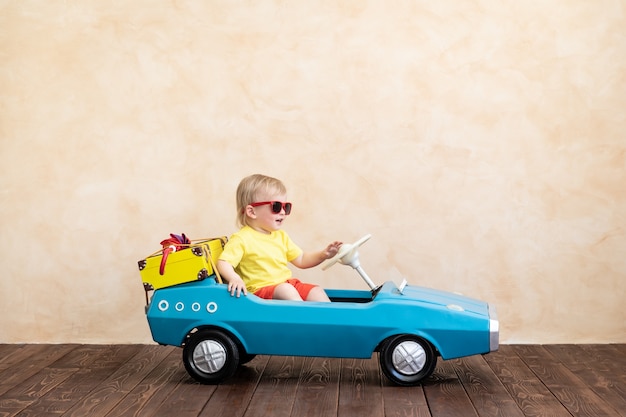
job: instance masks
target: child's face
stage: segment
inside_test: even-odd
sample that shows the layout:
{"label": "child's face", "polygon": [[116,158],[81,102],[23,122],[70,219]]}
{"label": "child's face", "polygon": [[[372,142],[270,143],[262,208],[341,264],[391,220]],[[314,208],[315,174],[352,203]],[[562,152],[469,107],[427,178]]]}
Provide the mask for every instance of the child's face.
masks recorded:
{"label": "child's face", "polygon": [[[249,206],[248,217],[248,224],[257,231],[268,233],[279,230],[282,226],[283,222],[287,216],[283,207],[279,213],[273,213],[271,204],[265,204],[254,207]],[[287,197],[283,194],[272,194],[270,195],[260,195],[257,202],[274,201],[287,202]]]}

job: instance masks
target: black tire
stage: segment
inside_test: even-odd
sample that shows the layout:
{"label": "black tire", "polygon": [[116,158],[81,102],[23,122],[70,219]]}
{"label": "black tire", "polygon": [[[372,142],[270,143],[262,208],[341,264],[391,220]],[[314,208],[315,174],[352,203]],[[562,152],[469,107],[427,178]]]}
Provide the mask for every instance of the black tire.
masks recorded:
{"label": "black tire", "polygon": [[248,363],[253,360],[256,356],[257,355],[244,353],[240,355],[240,360],[239,365],[243,365]]}
{"label": "black tire", "polygon": [[233,376],[239,364],[240,358],[239,351],[235,342],[231,337],[222,331],[211,329],[198,331],[190,336],[185,345],[183,351],[183,361],[187,371],[195,380],[204,384],[217,384]]}
{"label": "black tire", "polygon": [[389,339],[382,346],[379,359],[381,368],[386,377],[396,384],[404,386],[412,386],[419,385],[422,380],[430,376],[436,367],[437,357],[435,350],[429,342],[419,337],[412,335],[400,335]]}

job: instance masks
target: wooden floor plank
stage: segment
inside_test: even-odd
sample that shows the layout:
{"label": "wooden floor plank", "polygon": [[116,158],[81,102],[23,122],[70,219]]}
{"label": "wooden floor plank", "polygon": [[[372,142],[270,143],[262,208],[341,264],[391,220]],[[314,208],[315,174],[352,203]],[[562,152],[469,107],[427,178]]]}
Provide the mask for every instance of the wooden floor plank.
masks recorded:
{"label": "wooden floor plank", "polygon": [[210,397],[215,391],[217,387],[213,385],[205,385],[183,377],[175,387],[159,406],[156,411],[155,416],[197,417],[205,407]]}
{"label": "wooden floor plank", "polygon": [[126,362],[124,363],[99,385],[87,395],[82,398],[77,402],[63,415],[69,417],[83,417],[86,413],[91,417],[105,416],[113,408],[133,389],[142,381],[153,368],[153,364],[161,362],[169,352],[156,345],[150,346],[145,346]]}
{"label": "wooden floor plank", "polygon": [[45,349],[45,345],[33,345],[17,344],[13,345],[9,344],[0,344],[0,372],[12,366],[17,363],[21,362],[26,357],[30,356],[31,352],[32,352],[38,349],[41,350]]}
{"label": "wooden floor plank", "polygon": [[626,346],[626,345],[621,345],[619,346],[607,344],[605,345],[579,345],[578,348],[586,352],[590,361],[590,365],[594,368],[605,372],[612,375],[621,377],[623,383],[626,383],[626,373],[622,370],[626,369],[626,354],[625,349],[621,346]]}
{"label": "wooden floor plank", "polygon": [[[423,385],[408,387],[401,387],[392,382],[387,378],[383,376],[381,379],[384,408],[384,415],[387,417],[432,417],[424,391]],[[379,360],[379,354],[374,354],[374,361],[380,369]]]}
{"label": "wooden floor plank", "polygon": [[5,417],[9,417],[14,416],[32,404],[37,400],[55,388],[72,374],[78,371],[80,368],[65,368],[61,369],[45,368],[39,372],[7,391],[0,399],[0,416]]}
{"label": "wooden floor plank", "polygon": [[173,347],[159,346],[166,354],[165,358],[160,362],[153,363],[153,368],[149,374],[126,395],[116,406],[111,409],[107,415],[108,417],[129,416],[140,416],[145,417],[156,416],[157,410],[174,389],[183,379],[187,380],[189,377],[182,364],[182,352],[180,348]]}
{"label": "wooden floor plank", "polygon": [[424,383],[424,390],[429,406],[432,417],[465,417],[478,416],[470,399],[452,365],[450,361],[439,360],[435,371],[429,380]]}
{"label": "wooden floor plank", "polygon": [[498,378],[510,394],[512,398],[527,417],[539,417],[543,416],[564,417],[571,417],[571,415],[543,383],[537,377],[521,358],[517,354],[513,346],[500,346],[499,351],[484,356],[485,361],[489,364]]}
{"label": "wooden floor plank", "polygon": [[51,365],[52,368],[64,369],[78,366],[79,370],[75,372],[51,391],[20,412],[17,416],[48,416],[64,414],[68,410],[77,402],[86,396],[98,385],[120,366],[120,363],[124,363],[141,349],[141,345],[102,346],[94,345],[85,345],[74,349],[58,361]]}
{"label": "wooden floor plank", "polygon": [[24,344],[10,344],[0,343],[0,369],[4,369],[2,368],[1,367],[3,362],[9,357],[17,352],[26,345]]}
{"label": "wooden floor plank", "polygon": [[383,387],[384,415],[387,417],[432,417],[424,392],[423,386],[405,387],[398,386],[387,379],[383,377],[382,382]]}
{"label": "wooden floor plank", "polygon": [[295,395],[298,385],[304,359],[301,357],[289,357],[275,356],[267,359],[263,376],[260,380],[253,395],[249,408],[246,410],[245,417],[260,417],[264,416],[281,417],[287,417],[291,416]]}
{"label": "wooden floor plank", "polygon": [[16,354],[10,354],[11,358],[6,361],[7,366],[0,374],[0,395],[2,395],[15,386],[28,379],[39,372],[44,368],[75,349],[76,345],[27,345],[19,348]]}
{"label": "wooden floor plank", "polygon": [[275,417],[361,416],[466,417],[500,416],[513,417],[553,416],[557,417],[626,416],[625,384],[626,345],[502,345],[499,351],[486,355],[439,362],[433,376],[417,387],[398,387],[382,375],[376,357],[366,360],[259,356],[238,369],[234,377],[218,385],[197,384],[184,370],[181,348],[152,345],[5,345],[0,346],[0,417],[26,416],[187,417],[229,416],[244,417],[270,416]]}
{"label": "wooden floor plank", "polygon": [[385,414],[381,378],[381,372],[377,361],[370,359],[343,359],[341,362],[341,372],[338,411],[338,417],[350,417],[354,416],[365,417],[383,417]]}
{"label": "wooden floor plank", "polygon": [[218,386],[202,411],[201,417],[224,416],[231,416],[236,417],[243,416],[246,412],[250,405],[251,399],[254,394],[268,361],[269,357],[265,356],[258,356],[250,362],[239,367],[233,378]]}
{"label": "wooden floor plank", "polygon": [[542,346],[524,346],[516,349],[523,354],[524,360],[529,367],[571,414],[576,417],[614,417],[619,414],[617,410],[611,406],[595,393],[579,378],[560,362]]}
{"label": "wooden floor plank", "polygon": [[299,416],[337,416],[339,379],[341,359],[317,358],[310,358],[306,357],[304,361],[302,372],[299,380],[292,415]]}
{"label": "wooden floor plank", "polygon": [[608,367],[600,365],[596,359],[586,350],[576,345],[552,345],[543,347],[549,352],[577,376],[592,390],[605,401],[618,411],[620,416],[626,416],[626,389],[625,368],[615,369],[612,364]]}
{"label": "wooden floor plank", "polygon": [[509,393],[482,356],[476,356],[450,361],[473,404],[479,416],[504,417],[524,417],[522,410],[518,407],[517,403],[510,397]]}

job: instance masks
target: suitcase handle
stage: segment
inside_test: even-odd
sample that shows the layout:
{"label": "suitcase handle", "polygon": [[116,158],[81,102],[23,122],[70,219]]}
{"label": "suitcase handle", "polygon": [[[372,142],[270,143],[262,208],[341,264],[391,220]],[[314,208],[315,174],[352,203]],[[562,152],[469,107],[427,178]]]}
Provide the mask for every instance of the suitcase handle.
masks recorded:
{"label": "suitcase handle", "polygon": [[162,250],[162,257],[160,265],[159,270],[160,275],[164,275],[166,262],[168,257],[171,252],[175,252],[177,248],[173,245],[170,246]]}

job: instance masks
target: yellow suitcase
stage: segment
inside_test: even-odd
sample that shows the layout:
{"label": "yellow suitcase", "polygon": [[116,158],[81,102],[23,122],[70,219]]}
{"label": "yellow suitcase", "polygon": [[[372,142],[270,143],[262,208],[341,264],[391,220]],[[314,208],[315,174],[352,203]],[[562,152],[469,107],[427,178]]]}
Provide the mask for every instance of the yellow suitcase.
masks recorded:
{"label": "yellow suitcase", "polygon": [[161,250],[138,262],[138,266],[143,283],[146,292],[183,283],[207,278],[215,273],[220,283],[221,279],[214,266],[222,251],[227,240],[226,236],[217,238],[192,242],[187,249],[169,253],[166,261],[163,275],[160,274],[160,267],[163,254]]}

